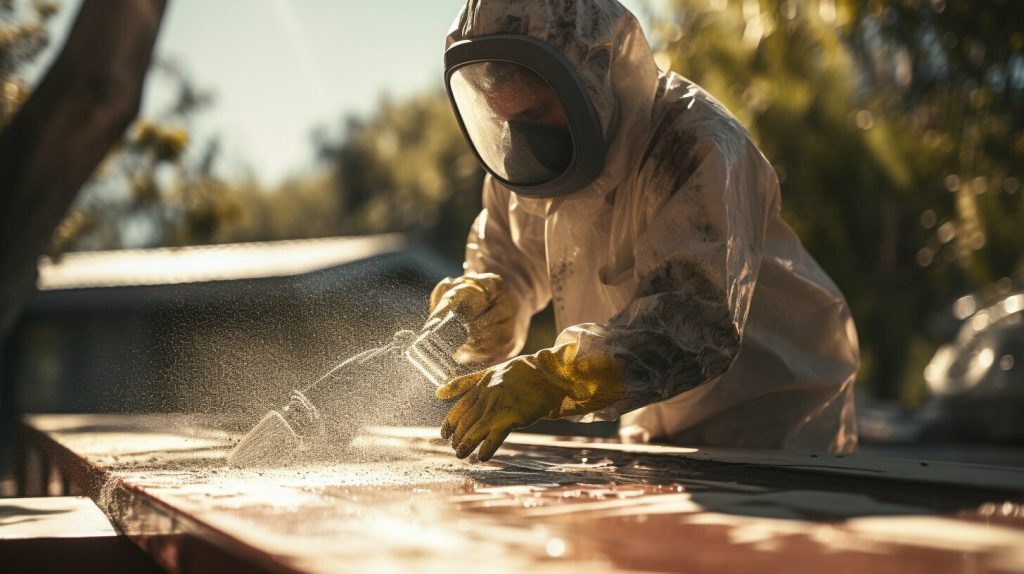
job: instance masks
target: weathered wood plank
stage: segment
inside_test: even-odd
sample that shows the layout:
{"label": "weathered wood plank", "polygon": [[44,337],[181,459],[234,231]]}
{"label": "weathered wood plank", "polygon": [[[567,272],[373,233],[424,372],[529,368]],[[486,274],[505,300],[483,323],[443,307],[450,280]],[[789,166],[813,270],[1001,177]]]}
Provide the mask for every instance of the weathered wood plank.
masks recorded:
{"label": "weathered wood plank", "polygon": [[515,436],[489,464],[457,461],[429,429],[375,429],[336,458],[283,469],[239,470],[224,466],[224,456],[244,426],[233,421],[169,415],[127,416],[31,416],[26,423],[35,437],[125,532],[170,570],[185,572],[230,564],[271,571],[594,571],[633,570],[707,572],[778,569],[788,572],[1008,572],[1024,570],[1024,518],[1020,505],[1024,486],[1011,483],[1001,469],[958,465],[955,473],[994,473],[980,485],[956,485],[949,477],[930,481],[925,465],[887,472],[878,459],[827,461],[815,468],[787,466],[784,454],[696,451]]}

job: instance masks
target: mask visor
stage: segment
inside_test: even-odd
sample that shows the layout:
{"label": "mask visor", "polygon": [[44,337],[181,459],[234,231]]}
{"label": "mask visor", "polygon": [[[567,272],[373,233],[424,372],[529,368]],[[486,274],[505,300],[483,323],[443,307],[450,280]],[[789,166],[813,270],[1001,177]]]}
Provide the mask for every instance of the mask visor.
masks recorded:
{"label": "mask visor", "polygon": [[460,66],[451,74],[450,83],[452,97],[468,136],[481,159],[495,175],[513,185],[529,186],[549,182],[563,174],[572,163],[575,148],[565,109],[556,91],[538,74],[525,66],[505,61],[479,61]]}

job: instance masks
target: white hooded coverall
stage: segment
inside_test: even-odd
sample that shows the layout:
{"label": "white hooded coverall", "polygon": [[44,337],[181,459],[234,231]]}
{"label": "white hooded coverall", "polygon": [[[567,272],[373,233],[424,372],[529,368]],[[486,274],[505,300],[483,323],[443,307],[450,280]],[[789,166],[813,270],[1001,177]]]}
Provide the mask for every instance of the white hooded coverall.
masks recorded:
{"label": "white hooded coverall", "polygon": [[559,334],[556,344],[578,340],[581,354],[599,345],[612,350],[624,373],[625,396],[612,405],[581,420],[620,420],[624,431],[679,444],[851,452],[857,444],[852,387],[860,359],[856,331],[842,293],[807,252],[780,215],[780,190],[774,170],[736,119],[703,89],[677,74],[659,72],[637,19],[615,0],[470,0],[453,24],[446,43],[493,34],[527,34],[560,50],[576,69],[601,119],[607,150],[604,171],[589,187],[555,199],[521,198],[488,176],[483,188],[483,209],[470,230],[466,251],[465,271],[499,273],[519,301],[515,352],[521,351],[531,316],[552,302]]}

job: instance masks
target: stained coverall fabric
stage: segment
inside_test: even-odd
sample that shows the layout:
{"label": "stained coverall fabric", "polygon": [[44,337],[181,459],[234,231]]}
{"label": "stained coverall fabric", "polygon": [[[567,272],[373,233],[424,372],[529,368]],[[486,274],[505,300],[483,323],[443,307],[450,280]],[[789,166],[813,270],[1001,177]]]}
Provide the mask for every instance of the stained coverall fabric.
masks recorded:
{"label": "stained coverall fabric", "polygon": [[842,293],[808,253],[781,216],[779,186],[773,169],[735,118],[703,89],[673,72],[660,72],[636,18],[615,0],[469,0],[447,35],[447,43],[494,34],[527,34],[560,50],[576,69],[600,117],[607,148],[605,169],[591,185],[572,194],[551,199],[520,197],[488,176],[483,188],[483,209],[469,232],[465,271],[500,274],[521,302],[512,354],[521,350],[531,316],[552,302],[559,332],[555,345],[576,342],[579,353],[611,353],[623,368],[625,393],[616,403],[574,420],[621,420],[623,431],[646,439],[696,445],[848,452],[857,448],[852,386],[860,358],[856,331]]}

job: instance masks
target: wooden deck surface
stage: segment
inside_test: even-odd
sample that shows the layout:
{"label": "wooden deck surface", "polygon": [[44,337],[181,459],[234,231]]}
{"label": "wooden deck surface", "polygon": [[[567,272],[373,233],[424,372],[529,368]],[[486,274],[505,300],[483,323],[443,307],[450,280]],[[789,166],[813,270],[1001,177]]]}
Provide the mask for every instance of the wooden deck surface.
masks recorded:
{"label": "wooden deck surface", "polygon": [[286,468],[241,470],[225,466],[224,457],[248,421],[181,415],[36,415],[25,418],[29,439],[72,485],[72,493],[89,494],[124,532],[171,572],[244,570],[332,572],[601,572],[605,571],[690,572],[783,572],[960,573],[1024,572],[1024,472],[1014,469],[914,460],[759,453],[590,442],[533,435],[515,435],[488,464],[457,461],[432,429],[375,429],[330,461],[311,461]]}

